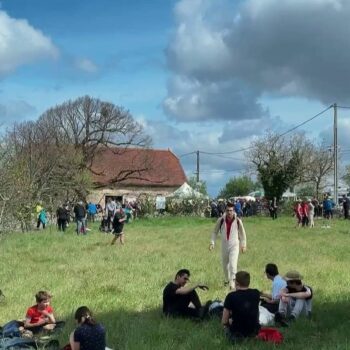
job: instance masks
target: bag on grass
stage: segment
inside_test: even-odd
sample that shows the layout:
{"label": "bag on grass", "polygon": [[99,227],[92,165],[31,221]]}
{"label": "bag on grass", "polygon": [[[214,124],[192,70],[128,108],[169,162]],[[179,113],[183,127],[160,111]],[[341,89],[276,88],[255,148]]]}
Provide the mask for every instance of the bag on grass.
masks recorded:
{"label": "bag on grass", "polygon": [[283,341],[283,335],[278,329],[267,327],[262,327],[259,332],[257,336],[257,338],[261,340],[266,342],[270,342],[276,344],[281,344]]}
{"label": "bag on grass", "polygon": [[7,322],[4,326],[0,328],[0,337],[5,338],[20,337],[21,335],[20,327],[23,327],[24,323],[16,320],[12,320],[12,321]]}
{"label": "bag on grass", "polygon": [[215,300],[210,304],[209,308],[208,313],[210,317],[217,317],[221,319],[222,317],[224,306],[223,302],[219,300]]}
{"label": "bag on grass", "polygon": [[270,313],[267,309],[262,306],[259,306],[259,324],[263,326],[274,325],[274,314]]}

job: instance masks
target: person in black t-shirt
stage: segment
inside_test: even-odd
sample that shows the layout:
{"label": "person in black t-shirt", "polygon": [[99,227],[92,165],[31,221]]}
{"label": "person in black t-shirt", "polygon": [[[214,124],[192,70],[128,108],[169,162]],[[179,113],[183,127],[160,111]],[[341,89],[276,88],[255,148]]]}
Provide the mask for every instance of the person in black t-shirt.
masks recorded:
{"label": "person in black t-shirt", "polygon": [[163,313],[167,316],[180,316],[192,318],[203,318],[207,313],[210,303],[211,302],[206,303],[205,307],[202,307],[199,297],[196,291],[197,287],[203,290],[208,290],[207,286],[203,284],[197,284],[192,287],[185,286],[189,280],[190,274],[189,269],[181,269],[176,274],[174,282],[169,282],[163,291]]}
{"label": "person in black t-shirt", "polygon": [[254,337],[258,334],[260,328],[259,319],[259,310],[260,292],[256,289],[249,289],[250,279],[250,273],[243,271],[239,271],[236,275],[235,286],[236,284],[236,290],[228,294],[225,300],[222,321],[226,333],[231,340],[236,340],[241,338]]}
{"label": "person in black t-shirt", "polygon": [[123,229],[126,218],[125,214],[122,208],[118,208],[115,213],[113,220],[113,232],[114,236],[112,240],[111,245],[113,245],[116,241],[119,237],[120,239],[120,243],[123,244],[124,244],[124,234]]}

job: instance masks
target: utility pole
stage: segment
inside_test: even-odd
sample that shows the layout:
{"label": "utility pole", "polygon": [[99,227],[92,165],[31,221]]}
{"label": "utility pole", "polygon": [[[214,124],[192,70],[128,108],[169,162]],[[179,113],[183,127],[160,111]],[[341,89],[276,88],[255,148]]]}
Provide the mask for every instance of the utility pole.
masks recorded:
{"label": "utility pole", "polygon": [[196,153],[197,155],[197,165],[196,178],[197,184],[199,181],[199,151],[198,149]]}
{"label": "utility pole", "polygon": [[335,103],[333,104],[334,112],[334,135],[333,140],[334,154],[334,201],[336,206],[338,206],[338,148],[338,144],[337,137],[338,139],[337,133],[338,135],[337,128],[337,104]]}

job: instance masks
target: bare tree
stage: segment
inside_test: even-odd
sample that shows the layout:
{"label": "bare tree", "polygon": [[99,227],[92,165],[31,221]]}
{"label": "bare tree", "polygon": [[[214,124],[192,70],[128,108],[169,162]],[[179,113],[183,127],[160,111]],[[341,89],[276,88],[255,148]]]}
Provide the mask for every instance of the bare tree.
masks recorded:
{"label": "bare tree", "polygon": [[121,107],[108,102],[104,102],[88,96],[84,96],[73,101],[70,100],[47,111],[39,118],[38,123],[39,126],[49,131],[56,144],[73,145],[75,149],[81,150],[83,155],[83,167],[91,169],[94,157],[101,149],[112,148],[116,154],[121,153],[126,149],[130,147],[139,147],[144,148],[150,146],[151,141],[149,136],[145,135],[142,125],[136,122],[128,111]]}
{"label": "bare tree", "polygon": [[320,193],[326,186],[325,182],[331,173],[334,167],[334,163],[333,154],[323,142],[314,146],[309,154],[306,165],[306,171],[304,172],[303,181],[312,185],[314,189],[316,198],[320,198]]}

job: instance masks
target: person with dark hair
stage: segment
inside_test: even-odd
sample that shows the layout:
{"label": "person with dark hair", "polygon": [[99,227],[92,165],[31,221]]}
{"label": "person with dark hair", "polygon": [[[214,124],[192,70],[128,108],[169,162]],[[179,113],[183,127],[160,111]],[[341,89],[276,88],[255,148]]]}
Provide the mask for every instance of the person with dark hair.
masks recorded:
{"label": "person with dark hair", "polygon": [[259,310],[260,292],[256,289],[249,289],[250,281],[250,274],[245,271],[240,271],[236,273],[235,285],[236,291],[231,292],[227,295],[224,303],[224,307],[222,321],[226,335],[233,341],[244,338],[255,337],[258,333],[260,329],[259,318]]}
{"label": "person with dark hair", "polygon": [[81,233],[85,235],[86,233],[86,210],[84,206],[82,201],[81,200],[75,205],[74,210],[75,218],[77,226],[77,234],[79,235]]}
{"label": "person with dark hair", "polygon": [[113,245],[119,237],[121,245],[125,244],[124,237],[124,231],[123,231],[125,220],[126,222],[126,217],[124,212],[122,208],[120,207],[121,208],[117,208],[113,219],[113,232],[114,236],[112,240],[111,245]]}
{"label": "person with dark hair", "polygon": [[287,286],[286,282],[279,274],[277,265],[273,263],[268,263],[265,268],[265,273],[268,279],[272,281],[272,294],[266,293],[261,293],[261,298],[262,300],[261,305],[265,308],[270,312],[274,314],[278,311],[281,290]]}
{"label": "person with dark hair", "polygon": [[39,291],[35,296],[36,301],[36,305],[32,306],[27,310],[24,324],[24,328],[28,329],[34,333],[38,333],[44,330],[50,330],[54,329],[56,322],[55,318],[53,314],[53,309],[50,305],[51,300],[52,296],[46,291]]}
{"label": "person with dark hair", "polygon": [[233,290],[235,285],[234,280],[237,267],[238,260],[240,249],[243,254],[246,250],[246,233],[242,221],[237,216],[234,210],[234,205],[231,203],[227,203],[225,214],[217,220],[211,239],[209,250],[213,250],[215,246],[215,241],[219,232],[221,235],[221,243],[222,264],[225,277],[225,284],[229,284],[231,290]]}
{"label": "person with dark hair", "polygon": [[167,316],[179,316],[191,318],[203,318],[206,316],[210,302],[207,302],[203,308],[196,290],[198,288],[205,291],[209,288],[203,284],[197,284],[191,287],[185,285],[189,282],[190,272],[188,269],[181,269],[176,273],[174,282],[169,282],[163,291],[163,313]]}
{"label": "person with dark hair", "polygon": [[67,226],[68,216],[68,212],[66,208],[65,208],[62,203],[58,208],[56,212],[57,220],[58,230],[61,231],[65,232]]}
{"label": "person with dark hair", "polygon": [[297,271],[288,271],[284,277],[288,286],[281,290],[281,298],[279,303],[279,307],[278,311],[275,315],[275,319],[276,323],[282,326],[288,326],[290,322],[295,321],[299,316],[304,315],[311,318],[313,292],[311,287],[307,286],[302,283],[302,278],[301,274]]}
{"label": "person with dark hair", "polygon": [[95,321],[89,308],[85,306],[81,306],[76,310],[75,315],[75,319],[78,325],[78,327],[71,333],[70,338],[70,345],[72,350],[105,350],[106,344],[106,339],[105,330],[103,326]]}
{"label": "person with dark hair", "polygon": [[343,208],[344,219],[348,219],[349,217],[350,200],[349,199],[345,193],[343,196],[343,198],[342,202]]}

